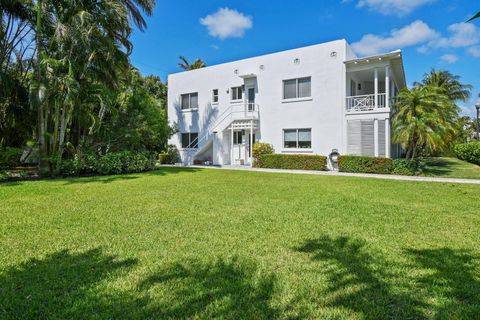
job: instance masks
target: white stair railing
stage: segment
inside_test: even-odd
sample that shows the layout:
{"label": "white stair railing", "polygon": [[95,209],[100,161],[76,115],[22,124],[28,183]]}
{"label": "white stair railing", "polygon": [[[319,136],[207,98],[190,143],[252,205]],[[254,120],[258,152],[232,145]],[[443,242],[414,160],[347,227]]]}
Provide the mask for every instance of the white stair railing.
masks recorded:
{"label": "white stair railing", "polygon": [[[248,119],[254,119],[258,118],[259,112],[259,108],[258,104],[252,103],[244,103],[246,104],[232,105],[224,111],[218,116],[213,124],[208,126],[206,130],[207,132],[201,137],[197,136],[194,140],[193,139],[187,147],[187,149],[194,149],[199,147],[201,142],[202,142],[211,136],[212,133],[216,131],[222,131],[235,120]],[[223,127],[219,125],[224,124]]]}

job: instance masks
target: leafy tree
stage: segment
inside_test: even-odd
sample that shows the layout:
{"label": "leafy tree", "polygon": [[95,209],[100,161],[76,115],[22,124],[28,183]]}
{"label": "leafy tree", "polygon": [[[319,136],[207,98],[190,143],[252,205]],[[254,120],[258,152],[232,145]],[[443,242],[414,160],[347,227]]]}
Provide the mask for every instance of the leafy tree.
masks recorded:
{"label": "leafy tree", "polygon": [[452,102],[443,89],[429,85],[418,86],[410,90],[407,88],[403,89],[397,97],[398,101],[391,107],[394,109],[393,126],[393,142],[400,144],[407,153],[406,158],[414,158],[419,156],[423,153],[430,153],[443,150],[447,148],[455,132],[455,107]]}
{"label": "leafy tree", "polygon": [[188,71],[191,70],[198,69],[206,67],[206,63],[202,60],[203,59],[197,58],[191,65],[188,61],[184,56],[180,56],[179,58],[181,62],[177,64],[179,65],[178,66],[184,70]]}

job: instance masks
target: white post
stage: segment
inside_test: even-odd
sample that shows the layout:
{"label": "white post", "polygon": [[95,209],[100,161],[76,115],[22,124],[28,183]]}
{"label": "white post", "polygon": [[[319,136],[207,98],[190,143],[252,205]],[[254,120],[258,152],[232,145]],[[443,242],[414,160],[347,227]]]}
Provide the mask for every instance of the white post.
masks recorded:
{"label": "white post", "polygon": [[390,76],[389,72],[390,70],[389,66],[386,66],[385,69],[385,107],[388,108],[389,108],[390,104]]}
{"label": "white post", "polygon": [[230,164],[233,165],[234,165],[234,137],[233,124],[232,122],[231,129],[231,145],[230,143],[231,150],[230,155],[231,153],[231,159]]}
{"label": "white post", "polygon": [[374,68],[374,94],[375,108],[378,108],[378,68]]}
{"label": "white post", "polygon": [[386,120],[385,118],[385,154],[387,158],[390,158],[391,156],[391,142],[390,131],[390,121],[388,117]]}
{"label": "white post", "polygon": [[378,119],[374,119],[374,156],[377,157],[379,156],[379,141],[378,136],[379,132],[378,123]]}
{"label": "white post", "polygon": [[250,148],[249,152],[250,156],[250,166],[254,165],[253,164],[253,132],[253,120],[251,120],[250,123],[250,143],[249,148]]}

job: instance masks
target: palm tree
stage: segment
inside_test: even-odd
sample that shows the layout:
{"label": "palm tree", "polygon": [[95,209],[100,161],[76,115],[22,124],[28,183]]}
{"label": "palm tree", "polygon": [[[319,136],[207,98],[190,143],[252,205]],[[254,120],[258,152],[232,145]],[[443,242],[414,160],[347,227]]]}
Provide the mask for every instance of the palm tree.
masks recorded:
{"label": "palm tree", "polygon": [[448,97],[453,101],[462,101],[466,102],[470,98],[472,86],[468,84],[461,84],[459,76],[454,75],[448,71],[444,70],[438,70],[432,69],[430,72],[425,74],[423,79],[421,83],[416,82],[414,85],[416,86],[425,85],[429,85],[437,87],[443,89]]}
{"label": "palm tree", "polygon": [[418,86],[410,90],[407,88],[403,89],[397,97],[398,102],[393,105],[394,112],[393,123],[393,143],[399,143],[407,153],[406,157],[412,159],[421,155],[422,152],[432,152],[443,150],[450,139],[450,137],[455,131],[452,102],[442,89],[429,85],[424,86]]}
{"label": "palm tree", "polygon": [[48,158],[61,159],[66,139],[66,135],[72,123],[72,115],[87,111],[93,120],[96,112],[92,112],[92,102],[88,100],[91,92],[101,92],[107,90],[98,90],[99,86],[113,89],[117,88],[122,75],[129,70],[128,56],[132,48],[129,38],[132,31],[131,20],[142,31],[146,25],[141,13],[152,14],[155,0],[116,0],[94,1],[69,1],[37,0],[36,39],[36,77],[32,84],[31,104],[38,112],[37,131],[39,154],[39,174],[48,174],[50,170]]}
{"label": "palm tree", "polygon": [[467,21],[468,22],[478,18],[480,18],[480,10],[477,14]]}
{"label": "palm tree", "polygon": [[188,71],[191,70],[198,69],[206,67],[206,63],[202,60],[203,59],[197,58],[191,65],[188,61],[184,56],[180,56],[179,59],[182,61],[177,65],[184,70]]}

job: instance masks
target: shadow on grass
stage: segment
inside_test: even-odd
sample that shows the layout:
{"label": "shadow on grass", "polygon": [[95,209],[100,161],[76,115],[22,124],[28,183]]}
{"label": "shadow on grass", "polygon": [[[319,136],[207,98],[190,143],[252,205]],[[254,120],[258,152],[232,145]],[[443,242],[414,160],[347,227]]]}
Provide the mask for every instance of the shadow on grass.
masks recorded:
{"label": "shadow on grass", "polygon": [[241,262],[237,259],[207,263],[193,262],[173,264],[149,276],[132,288],[117,289],[113,286],[115,282],[119,283],[138,262],[132,259],[122,260],[102,253],[99,248],[81,253],[62,251],[50,255],[41,260],[33,259],[18,266],[12,267],[0,273],[0,319],[138,319],[211,318],[234,319],[271,319],[279,317],[280,312],[272,306],[272,299],[277,281],[274,276],[261,274],[254,263]]}
{"label": "shadow on grass", "polygon": [[333,238],[325,236],[318,239],[306,241],[297,251],[310,254],[313,261],[321,261],[328,264],[328,268],[321,270],[327,274],[329,283],[327,290],[326,305],[335,308],[342,307],[360,313],[367,319],[424,319],[425,317],[420,311],[424,304],[414,297],[408,294],[408,290],[401,290],[397,287],[393,287],[388,280],[392,277],[388,273],[388,269],[385,262],[371,256],[364,248],[365,242],[347,237],[341,237]]}
{"label": "shadow on grass", "polygon": [[101,282],[119,276],[122,272],[126,272],[136,264],[136,260],[118,260],[113,256],[103,255],[99,248],[81,253],[72,253],[68,251],[62,251],[52,254],[41,260],[33,259],[18,266],[10,268],[0,275],[0,319],[76,319],[85,318],[91,315],[114,318],[123,316],[122,310],[129,309],[133,306],[141,306],[142,300],[121,292],[104,293],[97,287]]}
{"label": "shadow on grass", "polygon": [[429,159],[425,159],[426,163],[426,165],[424,169],[424,175],[431,176],[448,176],[454,172],[454,167],[459,165],[453,160],[452,160],[444,158],[427,158]]}
{"label": "shadow on grass", "polygon": [[271,306],[271,301],[275,290],[276,278],[272,275],[265,275],[259,274],[257,267],[252,263],[241,262],[235,258],[230,261],[220,260],[213,263],[202,263],[193,261],[186,263],[176,263],[152,275],[141,284],[140,289],[154,289],[159,286],[167,292],[168,298],[161,309],[162,313],[157,315],[161,318],[193,318],[250,319],[274,319],[279,317],[280,311]]}
{"label": "shadow on grass", "polygon": [[478,269],[478,263],[479,259],[466,250],[454,250],[450,248],[440,248],[438,249],[426,249],[420,250],[410,249],[406,251],[412,257],[416,267],[420,267],[425,269],[426,273],[419,281],[420,285],[432,296],[438,298],[443,302],[436,312],[436,319],[480,319],[480,285]]}

